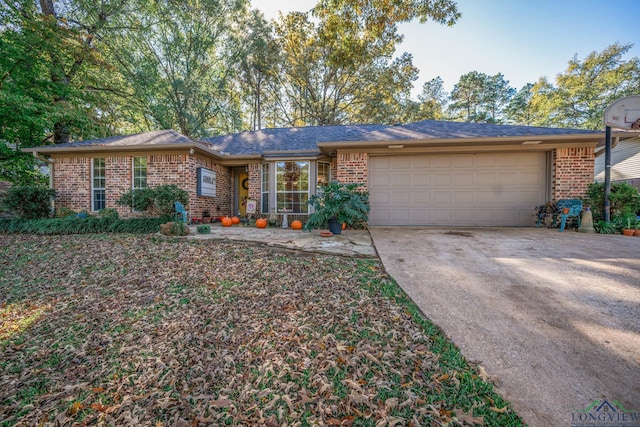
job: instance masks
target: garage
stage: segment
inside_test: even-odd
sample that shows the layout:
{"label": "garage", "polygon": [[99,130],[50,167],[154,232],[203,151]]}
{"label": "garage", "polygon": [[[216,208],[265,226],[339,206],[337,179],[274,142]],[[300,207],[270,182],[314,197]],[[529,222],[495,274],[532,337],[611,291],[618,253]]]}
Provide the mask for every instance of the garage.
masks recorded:
{"label": "garage", "polygon": [[546,152],[503,152],[501,153],[391,155],[370,156],[368,170],[371,211],[369,217],[369,225],[436,225],[459,226],[533,226],[535,206],[545,203],[549,193],[549,170]]}

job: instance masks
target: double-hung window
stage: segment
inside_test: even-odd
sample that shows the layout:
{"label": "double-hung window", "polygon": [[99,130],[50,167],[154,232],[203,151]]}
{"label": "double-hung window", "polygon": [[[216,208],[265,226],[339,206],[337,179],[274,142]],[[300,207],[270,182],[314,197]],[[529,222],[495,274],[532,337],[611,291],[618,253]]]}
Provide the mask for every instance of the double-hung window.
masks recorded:
{"label": "double-hung window", "polygon": [[133,164],[132,168],[133,172],[132,183],[132,189],[134,190],[143,189],[147,187],[147,157],[133,157]]}
{"label": "double-hung window", "polygon": [[147,157],[133,157],[132,164],[132,185],[133,195],[135,198],[135,190],[141,190],[147,187]]}
{"label": "double-hung window", "polygon": [[105,162],[104,158],[92,158],[91,179],[92,186],[91,191],[92,203],[91,201],[92,211],[98,211],[106,208],[106,183]]}
{"label": "double-hung window", "polygon": [[309,183],[309,168],[310,163],[307,161],[280,161],[276,163],[276,202],[278,211],[286,210],[292,213],[308,213]]}

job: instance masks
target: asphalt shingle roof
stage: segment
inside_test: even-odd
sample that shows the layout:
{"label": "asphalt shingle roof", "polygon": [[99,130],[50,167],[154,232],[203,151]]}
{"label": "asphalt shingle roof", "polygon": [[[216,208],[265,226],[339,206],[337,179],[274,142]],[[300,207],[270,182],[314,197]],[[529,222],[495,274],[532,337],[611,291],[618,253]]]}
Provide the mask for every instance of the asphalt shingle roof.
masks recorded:
{"label": "asphalt shingle roof", "polygon": [[274,128],[243,132],[235,134],[202,139],[211,145],[214,150],[232,154],[258,154],[273,151],[289,151],[293,152],[306,151],[319,151],[317,143],[322,142],[347,141],[366,141],[373,132],[383,130],[387,126],[375,125],[352,125],[318,126],[283,128]]}
{"label": "asphalt shingle roof", "polygon": [[120,146],[124,147],[128,146],[151,145],[159,145],[179,143],[194,143],[189,138],[173,130],[160,130],[130,135],[120,136],[115,136],[104,138],[80,141],[56,145],[55,147],[75,147],[98,146]]}
{"label": "asphalt shingle roof", "polygon": [[423,140],[520,137],[539,136],[554,136],[578,134],[591,134],[598,133],[591,130],[470,123],[427,120],[408,124],[388,126],[375,124],[365,125],[344,125],[262,129],[202,139],[196,142],[173,130],[166,130],[74,142],[56,145],[55,148],[65,148],[98,146],[120,147],[150,145],[186,144],[201,143],[220,153],[235,155],[259,155],[271,152],[306,153],[321,153],[317,144],[336,142],[361,142]]}
{"label": "asphalt shingle roof", "polygon": [[272,151],[285,151],[318,150],[318,143],[329,142],[359,142],[446,139],[471,138],[493,138],[527,136],[553,136],[577,134],[594,134],[592,130],[522,126],[518,126],[426,120],[409,124],[389,126],[381,125],[352,125],[265,129],[202,139],[218,151],[233,154],[257,154]]}

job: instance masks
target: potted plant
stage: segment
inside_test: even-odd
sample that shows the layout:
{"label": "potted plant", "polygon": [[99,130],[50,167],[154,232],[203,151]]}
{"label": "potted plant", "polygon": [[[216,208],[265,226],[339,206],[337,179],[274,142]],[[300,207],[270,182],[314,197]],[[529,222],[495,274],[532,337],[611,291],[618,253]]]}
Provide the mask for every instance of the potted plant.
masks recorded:
{"label": "potted plant", "polygon": [[634,227],[632,227],[631,222],[631,217],[628,216],[626,219],[627,219],[627,226],[624,228],[622,230],[623,235],[628,236],[633,236],[635,232]]}
{"label": "potted plant", "polygon": [[309,217],[303,229],[310,231],[316,228],[323,228],[328,226],[330,231],[334,234],[341,234],[343,222],[348,226],[363,225],[367,223],[370,208],[368,199],[369,193],[363,189],[361,184],[352,183],[348,184],[340,183],[336,181],[329,183],[320,189],[319,194],[313,195],[307,203],[313,207],[314,211]]}

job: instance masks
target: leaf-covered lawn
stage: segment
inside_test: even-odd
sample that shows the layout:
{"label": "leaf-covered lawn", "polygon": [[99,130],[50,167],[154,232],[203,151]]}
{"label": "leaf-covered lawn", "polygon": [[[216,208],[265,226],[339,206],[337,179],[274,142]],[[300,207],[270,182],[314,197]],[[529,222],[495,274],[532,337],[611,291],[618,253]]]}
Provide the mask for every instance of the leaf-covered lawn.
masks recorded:
{"label": "leaf-covered lawn", "polygon": [[454,346],[430,325],[375,261],[297,253],[259,245],[179,240],[124,235],[50,236],[0,235],[0,419],[3,425],[261,425],[322,425],[419,426],[442,425],[521,425],[521,421],[483,379],[482,372],[467,364]]}

